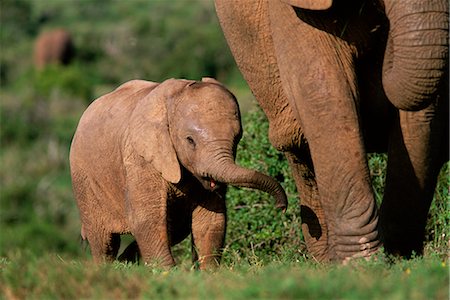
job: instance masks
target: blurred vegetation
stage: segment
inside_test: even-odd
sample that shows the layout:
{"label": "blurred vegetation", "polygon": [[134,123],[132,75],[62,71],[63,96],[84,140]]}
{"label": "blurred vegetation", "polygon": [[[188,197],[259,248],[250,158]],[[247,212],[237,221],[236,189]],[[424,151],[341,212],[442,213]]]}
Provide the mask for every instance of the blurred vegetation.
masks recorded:
{"label": "blurred vegetation", "polygon": [[[1,0],[0,5],[1,20],[0,41],[0,95],[1,141],[0,160],[1,197],[0,224],[2,229],[0,255],[5,255],[15,249],[31,249],[41,254],[49,251],[68,252],[76,255],[80,254],[78,212],[73,200],[68,163],[68,153],[72,136],[82,112],[92,100],[116,87],[123,82],[136,78],[157,81],[172,77],[179,78],[199,79],[204,76],[214,77],[233,87],[233,91],[249,103],[251,95],[236,68],[217,21],[212,1],[175,1],[171,2],[139,0],[126,1],[106,0],[67,1]],[[64,28],[71,33],[75,47],[75,58],[69,66],[51,65],[41,71],[34,70],[33,61],[33,44],[39,33],[55,28]]]}
{"label": "blurred vegetation", "polygon": [[[238,163],[259,170],[276,178],[282,183],[288,194],[290,205],[286,215],[276,211],[270,198],[265,194],[254,191],[230,188],[228,195],[229,222],[224,261],[264,263],[275,260],[283,255],[296,260],[307,256],[300,229],[299,209],[296,191],[284,156],[271,147],[267,137],[267,122],[261,111],[255,107],[251,94],[237,69],[218,25],[212,1],[86,0],[60,0],[48,1],[26,0],[1,0],[0,5],[0,98],[1,138],[0,161],[0,226],[2,230],[0,237],[0,256],[12,259],[26,249],[37,255],[52,252],[78,257],[85,256],[78,239],[80,227],[78,213],[72,194],[68,162],[68,153],[72,136],[82,112],[93,99],[113,89],[123,82],[137,78],[159,82],[170,77],[196,79],[206,76],[214,77],[223,82],[237,95],[243,112],[244,136],[238,148]],[[76,56],[72,64],[65,67],[56,65],[39,72],[34,69],[32,60],[33,42],[41,31],[62,26],[73,34]],[[443,171],[433,204],[427,231],[427,250],[446,256],[450,216],[448,204],[448,165]],[[377,198],[381,199],[384,182],[385,155],[372,155],[370,163]],[[179,260],[187,260],[189,255],[189,240],[173,249]]]}
{"label": "blurred vegetation", "polygon": [[102,85],[115,85],[133,78],[144,78],[155,81],[160,81],[169,77],[197,78],[203,76],[211,76],[228,84],[238,74],[217,22],[212,1],[175,1],[168,3],[161,1],[136,0],[128,1],[106,0],[94,0],[80,1],[74,0],[62,1],[4,0],[2,4],[2,60],[2,83],[11,83],[21,78],[31,65],[32,44],[37,34],[47,29],[61,27],[72,33],[76,49],[77,60],[80,65],[77,75],[85,81],[90,81],[91,86]]}

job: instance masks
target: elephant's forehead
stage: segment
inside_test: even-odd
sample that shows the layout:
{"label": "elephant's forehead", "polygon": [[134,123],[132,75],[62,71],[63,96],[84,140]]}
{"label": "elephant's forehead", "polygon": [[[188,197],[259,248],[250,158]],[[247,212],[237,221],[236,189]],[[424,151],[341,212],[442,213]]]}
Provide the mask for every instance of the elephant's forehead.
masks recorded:
{"label": "elephant's forehead", "polygon": [[203,141],[226,140],[232,140],[241,133],[239,123],[235,120],[224,120],[226,121],[204,122],[196,121],[191,124],[191,126],[187,127],[185,132],[187,131],[197,137],[201,137]]}
{"label": "elephant's forehead", "polygon": [[188,109],[187,109],[174,120],[179,124],[175,125],[182,131],[188,131],[194,134],[202,136],[206,139],[223,138],[233,136],[239,134],[241,126],[238,111],[236,110],[221,110],[216,108],[214,109],[211,105],[203,106],[196,104],[191,104]]}
{"label": "elephant's forehead", "polygon": [[194,125],[200,128],[212,128],[224,126],[239,126],[240,122],[239,115],[237,111],[223,111],[215,109],[209,109],[201,106],[199,110],[195,107],[192,107],[192,109],[188,110],[181,118],[185,123]]}
{"label": "elephant's forehead", "polygon": [[200,135],[208,139],[213,137],[234,135],[239,134],[241,129],[239,109],[235,99],[230,93],[222,88],[205,86],[199,89],[186,92],[179,100],[176,106],[175,114],[171,116],[172,122],[178,129],[183,131],[187,130]]}
{"label": "elephant's forehead", "polygon": [[182,98],[182,102],[187,106],[191,106],[198,105],[200,110],[204,109],[208,111],[220,110],[225,111],[231,111],[233,112],[238,109],[237,104],[230,92],[223,88],[216,85],[211,84],[210,86],[203,86],[202,88],[188,91],[184,94]]}
{"label": "elephant's forehead", "polygon": [[189,99],[185,99],[182,104],[177,107],[180,113],[189,115],[192,118],[204,119],[215,118],[233,118],[231,119],[239,118],[239,110],[237,104],[229,97],[201,97],[197,96]]}

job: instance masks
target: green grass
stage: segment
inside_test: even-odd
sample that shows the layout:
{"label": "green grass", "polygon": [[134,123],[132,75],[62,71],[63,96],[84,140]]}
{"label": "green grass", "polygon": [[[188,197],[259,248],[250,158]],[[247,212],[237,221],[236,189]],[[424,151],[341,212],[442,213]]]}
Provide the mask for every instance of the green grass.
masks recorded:
{"label": "green grass", "polygon": [[35,254],[22,252],[0,261],[2,294],[8,299],[128,299],[132,298],[151,299],[378,299],[448,299],[448,284],[449,280],[448,263],[434,256],[387,264],[383,261],[359,261],[347,266],[328,264],[319,264],[306,260],[293,260],[286,258],[264,264],[256,257],[252,263],[238,263],[227,259],[218,270],[208,272],[201,272],[192,269],[188,263],[184,263],[171,270],[165,270],[138,265],[118,263],[106,265],[94,265],[88,260],[76,260],[53,254],[47,254],[38,258]]}

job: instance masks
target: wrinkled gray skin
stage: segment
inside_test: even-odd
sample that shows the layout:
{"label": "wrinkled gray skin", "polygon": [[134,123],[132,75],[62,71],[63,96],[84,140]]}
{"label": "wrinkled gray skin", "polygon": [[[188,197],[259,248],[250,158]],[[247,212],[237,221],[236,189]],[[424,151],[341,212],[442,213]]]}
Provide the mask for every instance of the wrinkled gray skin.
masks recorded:
{"label": "wrinkled gray skin", "polygon": [[[258,0],[252,1],[216,0],[216,11],[227,41],[241,71],[269,120],[269,138],[275,147],[286,154],[295,179],[301,202],[302,228],[310,254],[320,261],[344,261],[353,257],[370,257],[383,243],[387,252],[407,256],[413,252],[422,253],[426,219],[434,191],[439,170],[448,157],[448,0],[406,0],[398,1],[358,0],[349,2],[336,0]],[[366,155],[370,152],[388,152],[389,159],[384,197],[379,213],[374,199]]]}
{"label": "wrinkled gray skin", "polygon": [[[70,161],[74,194],[79,208],[83,235],[89,242],[95,262],[110,261],[116,258],[120,242],[120,234],[131,233],[135,238],[144,263],[156,262],[163,266],[173,266],[174,262],[170,248],[192,233],[194,258],[199,260],[201,269],[216,265],[220,258],[220,251],[223,246],[226,227],[226,213],[225,200],[226,184],[259,189],[274,195],[277,208],[286,209],[287,201],[284,191],[275,180],[258,172],[237,166],[234,162],[236,148],[241,135],[241,125],[238,105],[233,95],[214,79],[206,79],[202,82],[170,79],[160,84],[138,80],[131,81],[93,102],[83,115],[77,128],[71,148]],[[136,254],[136,243],[132,243],[122,256],[126,259]]]}

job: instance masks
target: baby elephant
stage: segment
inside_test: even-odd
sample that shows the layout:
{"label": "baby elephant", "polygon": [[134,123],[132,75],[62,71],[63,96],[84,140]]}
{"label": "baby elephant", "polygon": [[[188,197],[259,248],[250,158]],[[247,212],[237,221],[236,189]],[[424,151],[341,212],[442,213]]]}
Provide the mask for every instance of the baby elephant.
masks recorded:
{"label": "baby elephant", "polygon": [[145,263],[156,262],[163,266],[174,266],[174,261],[170,248],[192,234],[194,257],[199,263],[201,269],[216,265],[220,259],[220,251],[224,243],[226,224],[225,192],[227,184],[258,189],[269,193],[275,197],[277,208],[286,209],[287,199],[284,191],[277,181],[261,173],[238,166],[234,162],[237,145],[242,133],[239,109],[235,98],[227,89],[214,79],[206,78],[200,82],[196,81],[169,79],[160,84],[141,80],[127,82],[112,92],[99,98],[90,105],[81,118],[72,143],[70,154],[71,173],[74,193],[80,212],[82,237],[89,241],[94,262],[111,261],[117,257],[121,234],[130,233],[135,237],[142,258]]}

